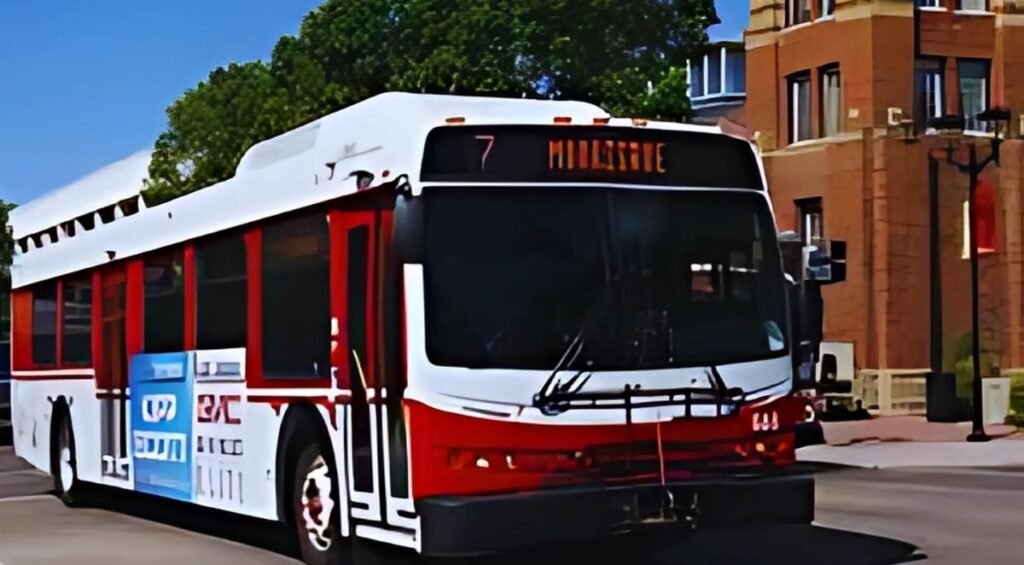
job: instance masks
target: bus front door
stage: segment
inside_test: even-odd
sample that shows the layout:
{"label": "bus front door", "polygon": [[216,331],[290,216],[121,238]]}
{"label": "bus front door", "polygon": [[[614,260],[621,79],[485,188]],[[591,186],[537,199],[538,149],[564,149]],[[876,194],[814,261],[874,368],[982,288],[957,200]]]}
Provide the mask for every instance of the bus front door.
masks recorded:
{"label": "bus front door", "polygon": [[408,472],[405,454],[404,422],[401,416],[401,389],[388,385],[392,379],[385,378],[384,339],[382,308],[385,291],[382,278],[387,262],[387,232],[391,224],[391,213],[377,210],[332,212],[331,223],[333,247],[339,251],[333,255],[332,280],[334,289],[335,347],[332,360],[342,387],[348,386],[351,396],[345,419],[347,481],[350,514],[355,524],[409,531],[415,528],[412,503],[408,490]]}

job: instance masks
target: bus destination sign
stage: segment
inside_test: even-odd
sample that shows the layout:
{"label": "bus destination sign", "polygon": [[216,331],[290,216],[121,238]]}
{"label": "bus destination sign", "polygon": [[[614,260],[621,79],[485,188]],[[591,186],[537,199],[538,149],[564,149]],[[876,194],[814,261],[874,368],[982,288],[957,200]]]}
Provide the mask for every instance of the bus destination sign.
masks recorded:
{"label": "bus destination sign", "polygon": [[421,179],[425,182],[493,183],[584,182],[762,190],[760,171],[751,145],[743,140],[709,133],[606,126],[470,126],[442,126],[430,132],[426,143]]}
{"label": "bus destination sign", "polygon": [[664,156],[665,142],[601,139],[588,140],[584,139],[556,139],[548,142],[548,171],[555,171],[580,169],[597,171],[645,173],[662,175],[666,174]]}

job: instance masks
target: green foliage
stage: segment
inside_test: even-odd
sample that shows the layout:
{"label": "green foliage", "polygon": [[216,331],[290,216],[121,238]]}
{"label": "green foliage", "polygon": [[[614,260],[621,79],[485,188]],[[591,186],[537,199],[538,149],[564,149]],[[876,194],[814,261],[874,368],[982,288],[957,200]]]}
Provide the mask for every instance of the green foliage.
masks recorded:
{"label": "green foliage", "polygon": [[[10,288],[10,269],[14,247],[14,241],[7,229],[9,212],[17,206],[12,203],[8,203],[0,199],[0,295],[4,295]],[[6,301],[6,297],[2,300]]]}
{"label": "green foliage", "polygon": [[711,0],[408,0],[328,0],[304,19],[298,36],[280,38],[269,63],[255,62],[219,68],[168,108],[168,129],[157,139],[144,196],[151,206],[229,178],[244,152],[255,143],[382,92],[390,91],[583,100],[599,104],[614,114],[672,120],[684,118],[691,110],[686,94],[685,60],[706,42],[705,28],[717,21]]}

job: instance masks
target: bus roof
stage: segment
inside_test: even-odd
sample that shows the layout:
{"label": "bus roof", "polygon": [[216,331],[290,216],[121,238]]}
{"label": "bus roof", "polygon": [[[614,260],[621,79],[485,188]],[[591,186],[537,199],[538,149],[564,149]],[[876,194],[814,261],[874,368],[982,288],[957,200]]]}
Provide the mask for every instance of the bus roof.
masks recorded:
{"label": "bus roof", "polygon": [[[593,119],[610,117],[598,106],[580,102],[394,93],[383,93],[253,146],[242,157],[233,178],[160,205],[146,209],[139,196],[144,178],[148,177],[149,152],[138,153],[11,211],[9,223],[17,244],[12,267],[12,284],[17,288],[142,254],[356,192],[356,183],[349,173],[365,170],[380,179],[387,170],[392,178],[405,173],[417,180],[427,133],[451,119],[463,119],[468,124],[552,124],[555,117],[570,117],[574,123],[593,123]],[[719,128],[652,122],[647,127],[721,133]],[[61,224],[91,215],[96,227],[87,230],[79,223],[71,236],[61,229]],[[139,202],[139,211],[125,215],[115,204],[134,198]],[[102,223],[99,211],[113,206],[115,214]]]}

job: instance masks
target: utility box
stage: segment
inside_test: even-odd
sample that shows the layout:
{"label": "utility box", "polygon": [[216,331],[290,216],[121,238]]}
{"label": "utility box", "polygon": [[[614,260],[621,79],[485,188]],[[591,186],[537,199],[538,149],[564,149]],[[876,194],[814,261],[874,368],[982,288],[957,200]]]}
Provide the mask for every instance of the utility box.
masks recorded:
{"label": "utility box", "polygon": [[962,421],[965,415],[961,409],[961,405],[957,397],[956,382],[956,377],[954,373],[927,373],[926,378],[926,416],[928,422],[943,422],[947,423]]}
{"label": "utility box", "polygon": [[1010,400],[1010,380],[1007,376],[997,378],[988,378],[982,379],[982,388],[983,420],[986,425],[996,425],[1004,423],[1009,412]]}

